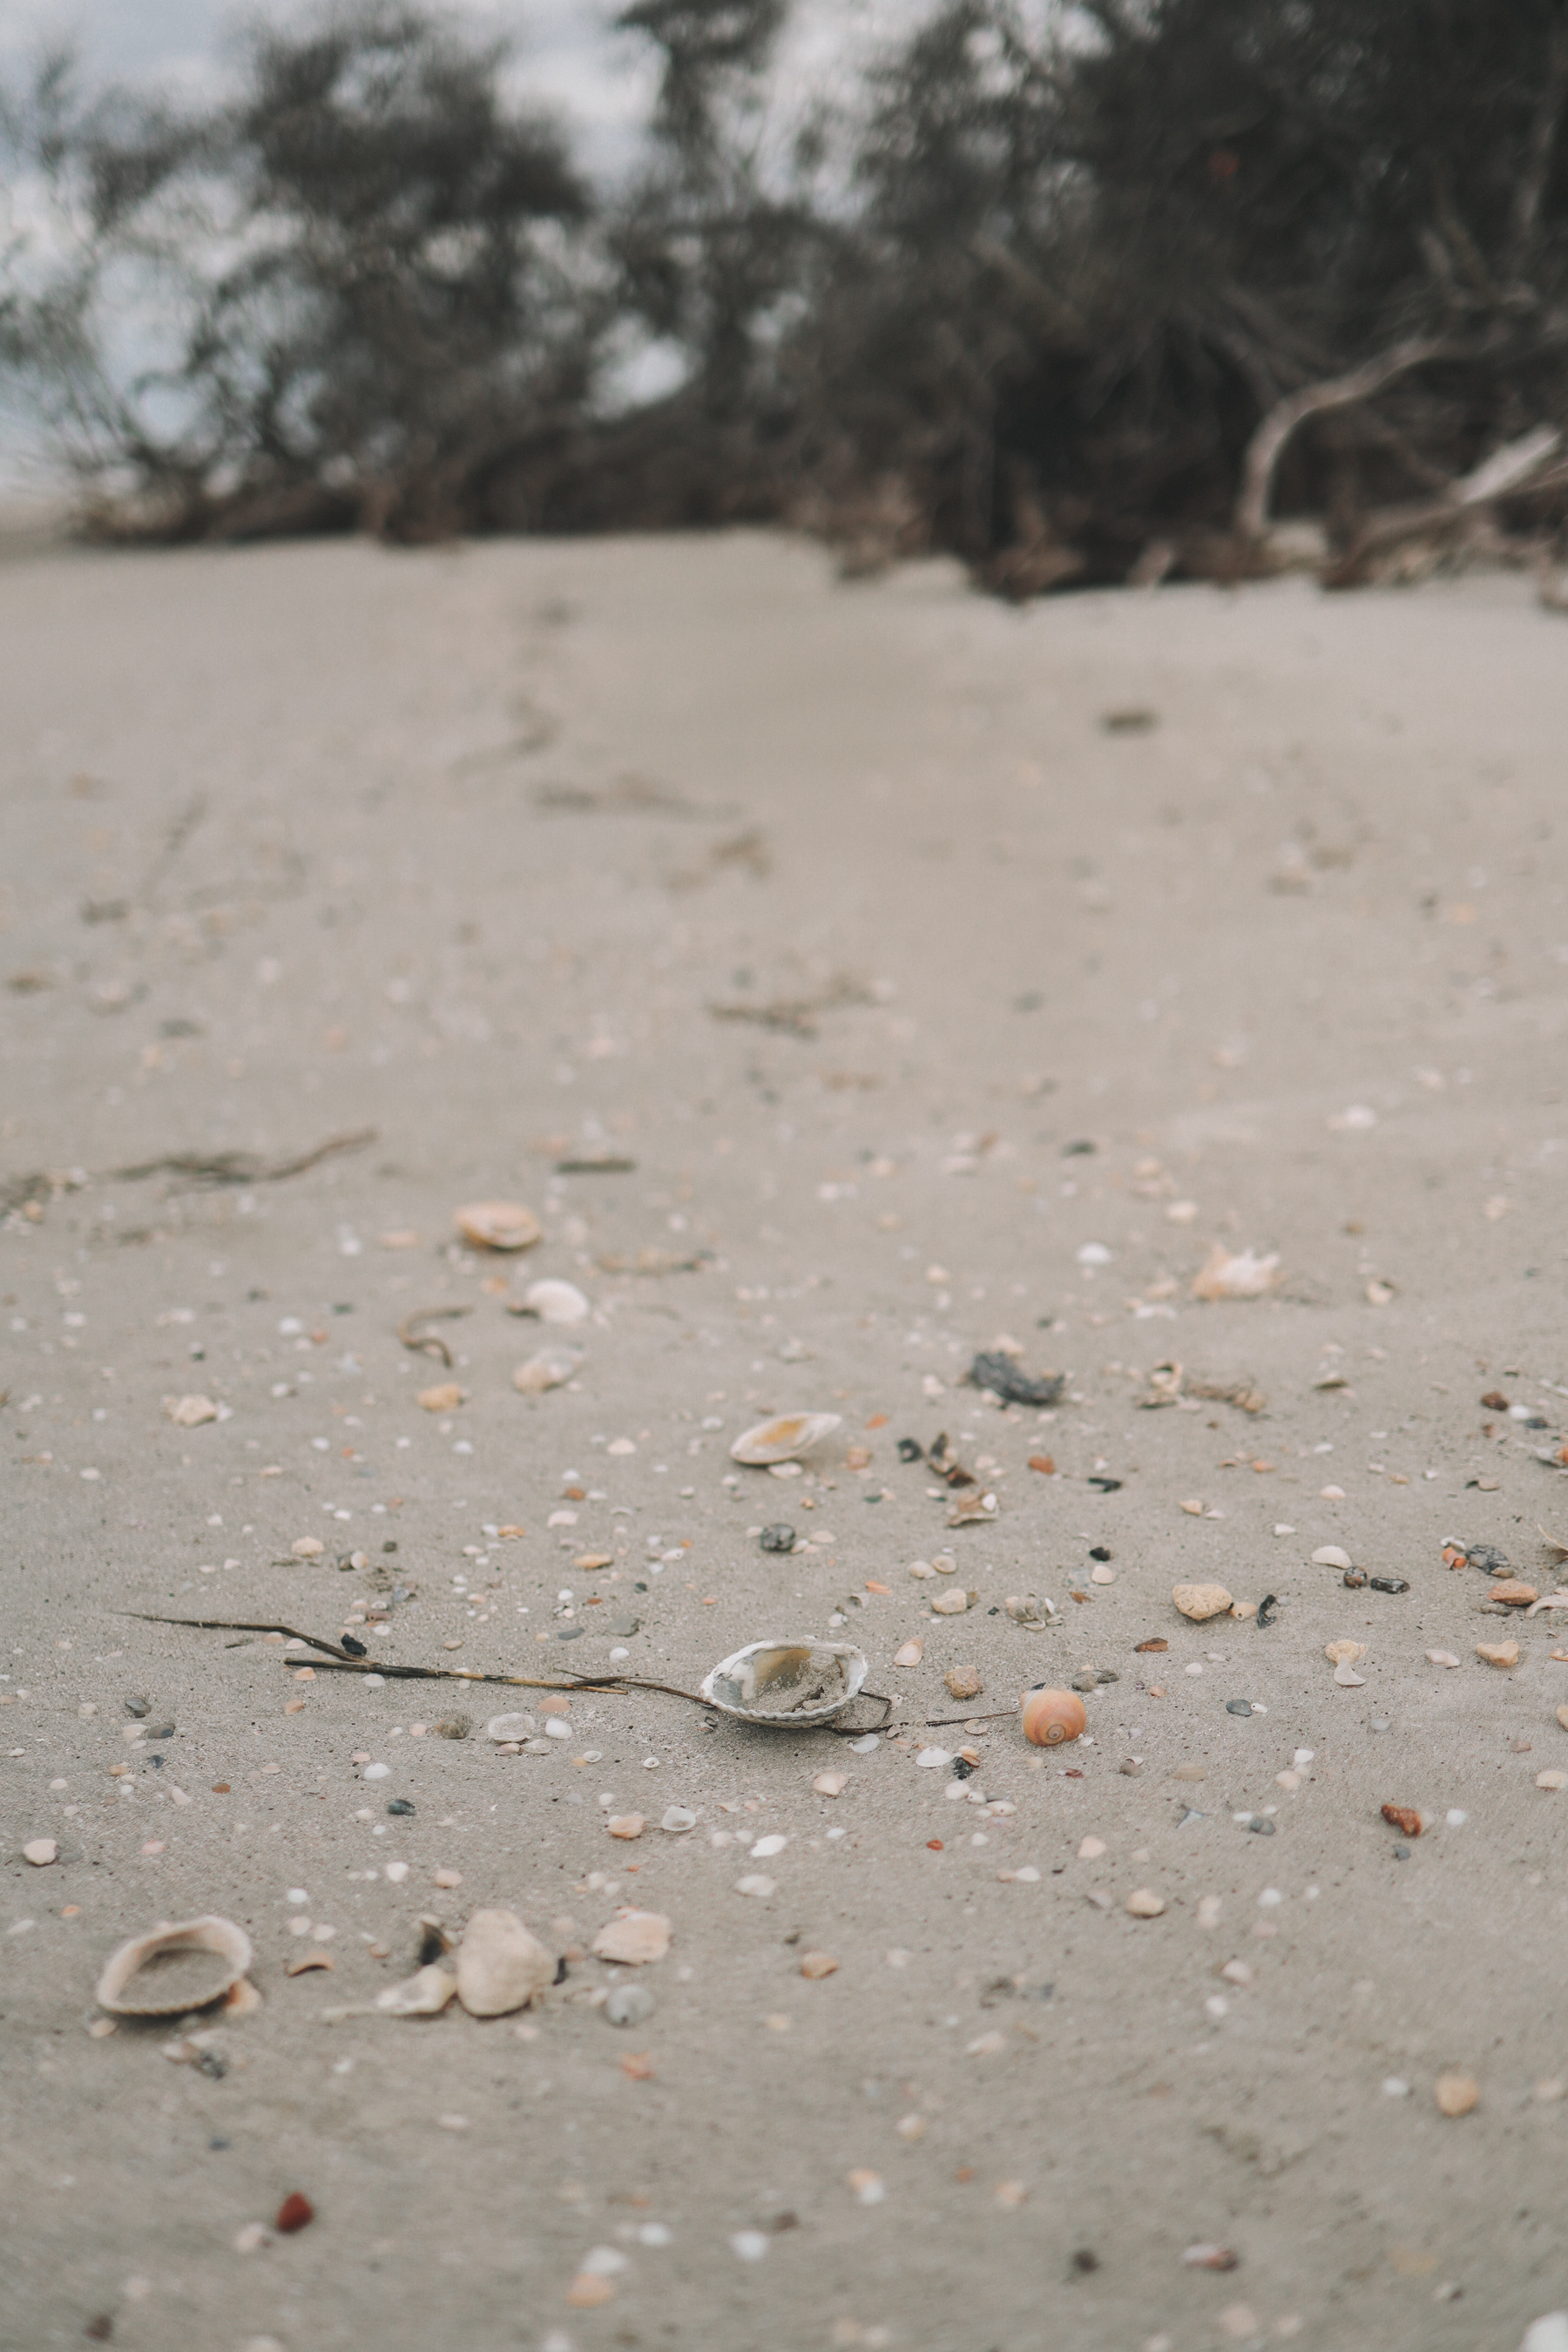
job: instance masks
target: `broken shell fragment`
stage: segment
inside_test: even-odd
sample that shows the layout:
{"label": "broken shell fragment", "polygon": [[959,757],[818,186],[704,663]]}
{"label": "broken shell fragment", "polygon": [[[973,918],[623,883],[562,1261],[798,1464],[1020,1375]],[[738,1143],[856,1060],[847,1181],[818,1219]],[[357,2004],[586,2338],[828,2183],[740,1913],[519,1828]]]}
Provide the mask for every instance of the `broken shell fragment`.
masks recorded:
{"label": "broken shell fragment", "polygon": [[101,1972],[96,1992],[98,2005],[113,2013],[131,2016],[171,2015],[204,2008],[223,1998],[248,1969],[254,1958],[250,1939],[237,1925],[214,1914],[131,1938],[112,1954]]}
{"label": "broken shell fragment", "polygon": [[1049,1688],[1042,1685],[1026,1692],[1021,1706],[1021,1724],[1026,1737],[1032,1744],[1043,1747],[1062,1744],[1078,1738],[1087,1727],[1087,1714],[1082,1699],[1073,1692]]}
{"label": "broken shell fragment", "polygon": [[528,1714],[511,1713],[498,1716],[490,1719],[486,1727],[486,1737],[497,1744],[520,1742],[533,1736],[535,1731],[535,1719]]}
{"label": "broken shell fragment", "polygon": [[1194,1622],[1203,1622],[1226,1612],[1232,1607],[1232,1595],[1224,1586],[1216,1583],[1184,1583],[1173,1587],[1173,1601],[1180,1612]]}
{"label": "broken shell fragment", "polygon": [[816,1775],[811,1785],[814,1792],[826,1797],[836,1798],[841,1795],[848,1781],[848,1775],[840,1771],[827,1770]]}
{"label": "broken shell fragment", "polygon": [[966,1591],[954,1588],[937,1593],[931,1605],[934,1613],[948,1615],[965,1613],[972,1604],[972,1597]]}
{"label": "broken shell fragment", "polygon": [[755,1425],[737,1437],[730,1449],[731,1460],[752,1466],[764,1466],[794,1460],[841,1426],[842,1415],[818,1412],[780,1416]]}
{"label": "broken shell fragment", "polygon": [[422,1409],[433,1414],[448,1412],[456,1410],[466,1401],[467,1392],[458,1382],[446,1382],[434,1385],[416,1392],[416,1402]]}
{"label": "broken shell fragment", "polygon": [[498,2016],[530,2005],[552,1983],[556,1970],[553,1958],[511,1911],[499,1908],[477,1911],[470,1916],[457,1956],[457,1991],[463,2007],[474,2016]]}
{"label": "broken shell fragment", "polygon": [[1311,1552],[1311,1559],[1314,1564],[1322,1565],[1345,1570],[1351,1570],[1353,1564],[1350,1555],[1340,1547],[1326,1544]]}
{"label": "broken shell fragment", "polygon": [[55,1863],[58,1857],[58,1842],[51,1838],[44,1837],[28,1841],[22,1848],[24,1859],[34,1867],[44,1867]]}
{"label": "broken shell fragment", "polygon": [[917,1638],[912,1638],[904,1643],[895,1652],[892,1662],[895,1666],[905,1669],[912,1669],[921,1664],[923,1654],[923,1643]]}
{"label": "broken shell fragment", "polygon": [[559,1278],[543,1278],[531,1284],[523,1294],[521,1301],[508,1301],[510,1311],[535,1316],[545,1322],[562,1324],[576,1323],[586,1319],[592,1311],[590,1300],[575,1285]]}
{"label": "broken shell fragment", "polygon": [[1335,1665],[1358,1664],[1367,1654],[1367,1645],[1349,1639],[1341,1639],[1325,1645],[1324,1656]]}
{"label": "broken shell fragment", "polygon": [[840,1964],[836,1958],[824,1952],[811,1951],[804,1955],[801,1960],[799,1971],[803,1977],[812,1980],[820,1980],[837,1971]]}
{"label": "broken shell fragment", "polygon": [[626,1907],[617,1913],[595,1936],[591,1950],[598,1958],[629,1966],[640,1966],[659,1961],[668,1954],[671,1932],[668,1918],[656,1913]]}
{"label": "broken shell fragment", "polygon": [[1163,1898],[1149,1889],[1139,1889],[1131,1894],[1126,1900],[1125,1908],[1131,1916],[1140,1918],[1152,1918],[1161,1916],[1166,1907]]}
{"label": "broken shell fragment", "polygon": [[660,1819],[660,1829],[670,1834],[684,1834],[695,1828],[699,1815],[691,1809],[677,1805],[670,1805]]}
{"label": "broken shell fragment", "polygon": [[417,1969],[411,1978],[378,1994],[374,2005],[376,2011],[395,2016],[437,2015],[446,2009],[458,1991],[458,1979],[451,1971],[433,1962]]}
{"label": "broken shell fragment", "polygon": [[1405,1835],[1414,1840],[1422,1834],[1423,1823],[1421,1814],[1413,1808],[1386,1803],[1381,1807],[1381,1817],[1391,1826],[1398,1830]]}
{"label": "broken shell fragment", "polygon": [[1504,1670],[1511,1668],[1519,1664],[1521,1653],[1518,1642],[1510,1641],[1501,1643],[1476,1643],[1475,1648],[1476,1654],[1488,1664]]}
{"label": "broken shell fragment", "polygon": [[869,1666],[864,1655],[850,1643],[808,1640],[766,1640],[748,1644],[716,1665],[700,1684],[700,1696],[710,1705],[739,1719],[788,1728],[828,1721],[848,1706],[862,1687]]}
{"label": "broken shell fragment", "polygon": [[205,1395],[194,1394],[164,1401],[165,1416],[177,1426],[193,1427],[216,1421],[220,1417],[218,1406]]}
{"label": "broken shell fragment", "polygon": [[566,1347],[557,1346],[542,1349],[513,1371],[511,1383],[520,1393],[538,1395],[567,1383],[581,1367],[583,1357],[580,1351]]}
{"label": "broken shell fragment", "polygon": [[1358,1674],[1349,1661],[1342,1660],[1335,1665],[1333,1680],[1342,1687],[1364,1687],[1365,1678]]}
{"label": "broken shell fragment", "polygon": [[531,1247],[542,1238],[542,1225],[532,1211],[519,1203],[490,1202],[467,1205],[455,1213],[454,1222],[461,1236],[471,1247],[511,1251]]}
{"label": "broken shell fragment", "polygon": [[630,1814],[609,1816],[605,1823],[606,1831],[614,1838],[624,1841],[632,1841],[641,1837],[646,1828],[646,1817],[635,1812]]}
{"label": "broken shell fragment", "polygon": [[1044,1630],[1058,1614],[1051,1601],[1030,1594],[1009,1596],[1004,1601],[1005,1612],[1014,1622],[1025,1630]]}
{"label": "broken shell fragment", "polygon": [[1266,1295],[1280,1280],[1279,1254],[1259,1256],[1249,1248],[1237,1253],[1228,1252],[1223,1244],[1215,1243],[1191,1286],[1192,1297],[1201,1300],[1245,1299]]}

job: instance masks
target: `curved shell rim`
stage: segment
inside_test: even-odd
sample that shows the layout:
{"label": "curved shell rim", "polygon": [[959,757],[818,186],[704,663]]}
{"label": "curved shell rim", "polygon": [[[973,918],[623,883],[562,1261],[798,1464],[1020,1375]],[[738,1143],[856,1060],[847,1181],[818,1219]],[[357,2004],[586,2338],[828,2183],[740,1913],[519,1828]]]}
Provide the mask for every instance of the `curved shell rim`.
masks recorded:
{"label": "curved shell rim", "polygon": [[[113,2014],[131,2016],[174,2015],[209,2006],[225,1996],[250,1968],[254,1956],[250,1937],[237,1924],[218,1915],[205,1915],[184,1922],[168,1924],[125,1941],[110,1957],[100,1975],[95,1998],[99,2006]],[[129,2003],[121,1996],[148,1960],[163,1949],[206,1950],[230,1961],[230,1971],[225,1980],[197,2003],[187,1996]]]}
{"label": "curved shell rim", "polygon": [[[714,1665],[699,1686],[703,1701],[731,1718],[787,1730],[826,1722],[843,1712],[861,1690],[869,1671],[869,1661],[855,1644],[799,1636],[773,1638],[749,1643]],[[716,1696],[712,1687],[719,1677],[731,1673],[760,1651],[795,1647],[810,1649],[814,1654],[825,1652],[845,1661],[846,1685],[844,1695],[830,1705],[785,1715],[738,1706]]]}
{"label": "curved shell rim", "polygon": [[[812,1412],[774,1414],[752,1426],[736,1437],[729,1449],[731,1459],[745,1466],[768,1466],[798,1458],[843,1425],[843,1415]],[[803,1424],[799,1437],[786,1444],[761,1444],[766,1432],[792,1423]]]}

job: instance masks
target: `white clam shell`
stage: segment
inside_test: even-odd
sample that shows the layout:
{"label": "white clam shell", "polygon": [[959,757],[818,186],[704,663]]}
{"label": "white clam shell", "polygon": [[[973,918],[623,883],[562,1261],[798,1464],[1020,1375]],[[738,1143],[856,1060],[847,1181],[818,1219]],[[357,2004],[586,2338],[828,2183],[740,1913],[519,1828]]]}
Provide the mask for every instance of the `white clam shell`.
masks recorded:
{"label": "white clam shell", "polygon": [[560,1278],[542,1278],[532,1283],[523,1294],[521,1305],[522,1311],[534,1315],[548,1323],[570,1324],[585,1320],[592,1311],[591,1301],[574,1283]]}
{"label": "white clam shell", "polygon": [[779,1416],[753,1426],[736,1438],[730,1450],[733,1461],[753,1466],[764,1466],[795,1459],[842,1425],[842,1416],[834,1413],[816,1412]]}
{"label": "white clam shell", "polygon": [[508,1713],[491,1718],[486,1727],[486,1737],[498,1743],[520,1742],[533,1736],[536,1728],[534,1717],[526,1714]]}
{"label": "white clam shell", "polygon": [[528,2006],[548,1988],[555,1975],[555,1959],[510,1909],[478,1910],[469,1918],[457,1957],[457,1989],[461,2005],[473,2016],[497,2016]]}
{"label": "white clam shell", "polygon": [[207,1915],[181,1924],[166,1924],[121,1945],[104,1966],[95,1992],[99,2006],[113,2013],[131,2016],[174,2015],[207,2007],[226,1994],[249,1969],[254,1956],[250,1939],[242,1928],[220,1916]]}
{"label": "white clam shell", "polygon": [[516,1202],[489,1202],[465,1205],[455,1212],[454,1221],[464,1240],[472,1246],[510,1251],[533,1246],[542,1236],[542,1226],[537,1215],[526,1206]]}
{"label": "white clam shell", "polygon": [[776,1727],[794,1728],[826,1722],[843,1711],[860,1691],[869,1668],[865,1655],[850,1643],[805,1639],[760,1641],[746,1645],[713,1667],[700,1686],[702,1698],[720,1711],[739,1719]]}

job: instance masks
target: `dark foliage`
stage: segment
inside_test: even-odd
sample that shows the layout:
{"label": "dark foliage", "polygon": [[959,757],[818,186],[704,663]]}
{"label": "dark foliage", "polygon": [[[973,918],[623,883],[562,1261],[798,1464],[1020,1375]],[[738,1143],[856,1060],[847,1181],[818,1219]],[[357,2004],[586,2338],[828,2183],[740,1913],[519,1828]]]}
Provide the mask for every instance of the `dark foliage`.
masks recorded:
{"label": "dark foliage", "polygon": [[[643,164],[618,194],[591,199],[552,125],[506,102],[501,56],[414,7],[385,6],[253,40],[240,99],[195,119],[120,97],[84,102],[58,61],[6,115],[8,143],[69,225],[51,256],[16,247],[0,311],[0,355],[118,526],[172,534],[369,527],[405,539],[473,529],[590,530],[785,517],[835,538],[851,572],[924,547],[955,550],[993,589],[1018,597],[1066,583],[1264,568],[1278,514],[1321,518],[1349,580],[1405,538],[1545,533],[1563,519],[1568,468],[1544,432],[1568,416],[1568,0],[1087,0],[1065,41],[1026,0],[942,0],[837,108],[786,114],[773,71],[789,0],[630,0],[616,23],[656,55],[660,82]],[[640,344],[674,361],[679,387],[653,403],[605,407],[611,362]],[[157,319],[158,345],[127,361],[123,320]]]}

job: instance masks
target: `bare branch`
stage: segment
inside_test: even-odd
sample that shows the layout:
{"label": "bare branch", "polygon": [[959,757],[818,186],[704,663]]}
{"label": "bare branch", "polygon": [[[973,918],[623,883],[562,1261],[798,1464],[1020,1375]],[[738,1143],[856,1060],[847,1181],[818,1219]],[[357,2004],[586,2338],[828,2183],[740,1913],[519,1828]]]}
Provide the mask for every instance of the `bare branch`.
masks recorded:
{"label": "bare branch", "polygon": [[1264,535],[1274,476],[1284,449],[1300,427],[1310,416],[1367,401],[1400,374],[1452,352],[1448,343],[1424,338],[1406,341],[1340,377],[1303,387],[1277,404],[1257,426],[1245,454],[1241,488],[1235,511],[1235,526],[1241,536],[1257,541]]}

